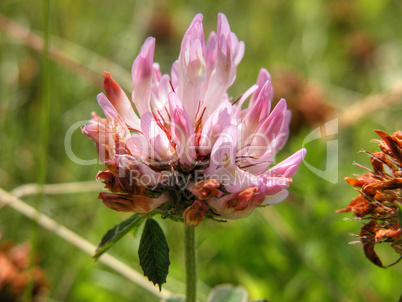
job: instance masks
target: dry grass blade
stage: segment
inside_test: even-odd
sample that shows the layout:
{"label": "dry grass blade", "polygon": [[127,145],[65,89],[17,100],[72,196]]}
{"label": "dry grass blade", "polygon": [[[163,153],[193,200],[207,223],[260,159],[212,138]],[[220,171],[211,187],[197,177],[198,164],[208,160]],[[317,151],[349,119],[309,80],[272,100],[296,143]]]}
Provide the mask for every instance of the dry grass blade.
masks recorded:
{"label": "dry grass blade", "polygon": [[41,186],[37,184],[27,184],[17,187],[10,192],[14,196],[20,198],[24,196],[35,195],[42,191],[45,195],[54,194],[69,194],[85,192],[93,192],[102,191],[104,186],[100,183],[95,181],[87,181],[85,182],[64,183],[58,184],[48,184]]}
{"label": "dry grass blade", "polygon": [[373,95],[355,103],[349,107],[340,115],[339,119],[339,123],[340,127],[345,127],[354,125],[367,115],[373,114],[385,108],[402,102],[402,81],[396,83],[394,87],[390,91],[380,94]]}

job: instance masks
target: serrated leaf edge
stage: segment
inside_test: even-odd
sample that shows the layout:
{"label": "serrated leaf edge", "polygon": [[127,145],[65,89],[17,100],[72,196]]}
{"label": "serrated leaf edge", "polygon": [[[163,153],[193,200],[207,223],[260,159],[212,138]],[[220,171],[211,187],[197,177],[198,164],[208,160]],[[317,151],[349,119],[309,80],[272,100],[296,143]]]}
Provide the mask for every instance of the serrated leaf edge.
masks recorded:
{"label": "serrated leaf edge", "polygon": [[[97,261],[101,255],[102,255],[129,232],[136,226],[138,225],[138,226],[143,223],[146,217],[143,215],[137,214],[135,214],[124,220],[107,231],[103,236],[99,244],[98,245],[94,255],[93,254],[93,258]],[[124,234],[113,243],[112,242],[112,240],[106,242],[105,244],[101,245],[103,240],[108,234],[110,232],[114,229],[116,229],[114,233],[117,234],[119,231],[119,226],[130,219],[133,219],[133,222],[128,225],[127,230],[125,230]],[[109,244],[110,243],[112,243],[110,246],[103,249],[101,249]],[[133,216],[138,217],[138,220],[134,220]]]}
{"label": "serrated leaf edge", "polygon": [[[166,238],[162,229],[156,220],[149,218],[146,222],[141,238],[140,243],[138,254],[139,255],[140,265],[143,271],[145,276],[147,277],[149,281],[153,282],[154,285],[158,284],[159,289],[161,292],[162,284],[166,283],[166,278],[168,274],[170,262],[169,255],[170,250],[167,242]],[[167,253],[167,257],[160,248],[154,250],[163,260],[167,262],[166,268],[164,267],[161,268],[160,265],[154,265],[157,266],[152,269],[152,273],[147,272],[149,268],[150,262],[152,261],[152,257],[147,259],[148,258],[141,256],[148,253],[154,244],[147,246],[149,240],[153,240],[158,239],[161,244],[156,246],[162,247],[165,246]],[[163,237],[162,238],[153,236],[146,238],[144,234],[147,228],[154,228],[156,227],[160,233]],[[152,280],[150,275],[155,272],[155,270],[165,271],[164,276],[160,282]],[[143,250],[145,244],[147,250]],[[152,230],[151,233],[155,233]]]}

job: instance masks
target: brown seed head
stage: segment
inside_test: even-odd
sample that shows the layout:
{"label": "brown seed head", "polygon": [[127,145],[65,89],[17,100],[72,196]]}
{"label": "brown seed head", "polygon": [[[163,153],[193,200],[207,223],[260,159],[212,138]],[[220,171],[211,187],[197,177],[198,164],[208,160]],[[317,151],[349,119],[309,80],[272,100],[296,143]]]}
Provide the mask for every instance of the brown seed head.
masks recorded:
{"label": "brown seed head", "polygon": [[388,242],[399,255],[402,255],[401,221],[399,221],[398,206],[402,204],[402,133],[399,131],[391,135],[379,130],[375,130],[382,140],[378,141],[381,152],[368,153],[371,157],[372,170],[368,169],[372,172],[363,175],[356,178],[346,177],[345,180],[352,186],[361,188],[360,195],[354,198],[346,208],[337,211],[337,213],[352,211],[356,217],[370,219],[370,222],[363,226],[359,235],[366,257],[377,266],[384,267],[380,259],[374,250],[375,244]]}

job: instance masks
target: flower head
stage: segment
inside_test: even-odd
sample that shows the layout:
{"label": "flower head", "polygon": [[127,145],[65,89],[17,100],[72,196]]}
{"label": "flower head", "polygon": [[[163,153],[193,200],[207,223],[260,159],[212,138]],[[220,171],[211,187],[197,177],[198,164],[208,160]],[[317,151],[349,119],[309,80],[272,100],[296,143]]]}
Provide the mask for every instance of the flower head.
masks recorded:
{"label": "flower head", "polygon": [[[105,163],[106,169],[99,172],[97,178],[102,178],[109,192],[102,192],[99,196],[109,208],[119,211],[131,211],[142,214],[155,210],[160,211],[164,217],[184,220],[187,225],[198,225],[204,218],[219,219],[234,219],[246,217],[257,207],[282,202],[287,196],[287,188],[306,152],[302,149],[284,161],[268,169],[273,162],[276,154],[284,145],[288,137],[291,114],[283,98],[271,111],[271,103],[273,95],[269,73],[262,69],[255,84],[234,102],[227,94],[227,90],[234,82],[237,68],[244,54],[244,45],[231,30],[225,15],[219,13],[217,31],[211,33],[205,42],[201,15],[197,14],[183,37],[179,58],[172,65],[171,75],[162,75],[158,64],[154,62],[155,39],[151,37],[146,39],[132,67],[133,89],[131,101],[108,73],[104,73],[106,94],[98,94],[98,102],[106,116],[105,120],[94,114],[89,124],[81,130],[96,143],[100,159]],[[250,98],[248,107],[243,104]]]}
{"label": "flower head", "polygon": [[371,158],[372,169],[365,168],[370,172],[354,178],[346,177],[346,181],[351,185],[358,188],[360,194],[352,200],[348,206],[336,212],[347,212],[352,211],[358,219],[369,219],[369,222],[362,227],[359,235],[366,257],[377,266],[384,267],[379,257],[374,250],[375,244],[388,242],[399,255],[402,255],[402,242],[401,231],[402,217],[398,207],[402,205],[402,132],[398,131],[391,135],[379,130],[374,131],[381,137],[382,141],[378,141],[381,151],[372,153],[367,152]]}

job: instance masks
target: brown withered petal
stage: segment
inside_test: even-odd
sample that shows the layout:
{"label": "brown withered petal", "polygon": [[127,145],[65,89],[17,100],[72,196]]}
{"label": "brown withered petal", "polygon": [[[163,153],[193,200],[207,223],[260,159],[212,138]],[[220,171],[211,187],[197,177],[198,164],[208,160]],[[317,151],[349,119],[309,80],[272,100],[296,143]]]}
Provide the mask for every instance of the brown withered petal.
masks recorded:
{"label": "brown withered petal", "polygon": [[109,208],[119,212],[134,212],[140,214],[144,214],[149,212],[155,209],[167,201],[169,200],[166,194],[162,194],[157,198],[153,198],[143,195],[136,195],[128,194],[130,195],[122,194],[118,194],[105,192],[101,192],[98,198],[103,200],[103,203]]}
{"label": "brown withered petal", "polygon": [[121,212],[135,212],[139,214],[143,214],[147,213],[151,210],[150,203],[152,198],[141,195],[129,195],[109,193],[105,192],[101,192],[98,198],[103,200],[103,203],[109,208],[116,211]]}
{"label": "brown withered petal", "polygon": [[97,175],[96,176],[96,180],[99,181],[99,179],[103,179],[105,181],[101,181],[105,184],[105,188],[110,190],[112,192],[121,192],[121,188],[120,187],[115,181],[115,177],[113,173],[106,169],[102,171],[99,171]]}
{"label": "brown withered petal", "polygon": [[370,222],[363,226],[359,235],[363,244],[363,246],[364,252],[367,258],[373,263],[380,267],[384,267],[380,259],[376,253],[374,249],[375,245],[374,238],[375,238],[376,226],[377,225],[376,220],[372,219]]}
{"label": "brown withered petal", "polygon": [[384,172],[384,163],[389,164],[387,161],[387,158],[384,153],[380,152],[373,152],[375,153],[371,154],[371,163],[373,167],[374,174],[383,174]]}
{"label": "brown withered petal", "polygon": [[366,242],[368,243],[363,244],[363,249],[366,257],[373,263],[378,266],[382,268],[384,267],[379,257],[376,253],[374,249],[375,243],[371,242]]}
{"label": "brown withered petal", "polygon": [[357,179],[350,177],[345,177],[345,179],[349,184],[350,185],[356,187],[362,187],[365,182],[363,180]]}
{"label": "brown withered petal", "polygon": [[234,209],[236,210],[234,211],[240,211],[245,209],[249,207],[251,203],[252,204],[253,204],[255,197],[256,192],[257,194],[257,187],[250,187],[240,192],[238,196],[238,200],[239,202]]}
{"label": "brown withered petal", "polygon": [[193,204],[191,206],[187,207],[183,213],[183,217],[186,225],[191,225],[196,226],[201,223],[207,210],[209,209],[209,206],[202,201],[198,200],[195,200]]}
{"label": "brown withered petal", "polygon": [[397,193],[391,190],[385,190],[381,191],[377,191],[374,197],[375,199],[376,200],[382,202],[390,202],[390,203],[394,201],[394,200],[398,198],[398,197]]}
{"label": "brown withered petal", "polygon": [[130,175],[116,176],[119,172],[114,173],[106,169],[102,171],[99,171],[96,177],[96,180],[99,181],[99,179],[104,179],[103,183],[105,184],[105,188],[110,190],[111,192],[118,193],[116,192],[123,193],[127,193],[131,194],[140,195],[145,192],[145,188],[141,187],[135,180],[135,179],[129,176]]}
{"label": "brown withered petal", "polygon": [[363,242],[364,242],[372,238],[374,238],[377,227],[377,224],[375,219],[372,219],[372,220],[361,228],[361,231],[359,235],[361,236]]}
{"label": "brown withered petal", "polygon": [[399,227],[395,226],[393,228],[387,229],[381,229],[375,232],[375,240],[376,242],[380,242],[383,239],[390,237],[399,238],[401,235],[401,230]]}
{"label": "brown withered petal", "polygon": [[344,212],[348,212],[352,211],[356,217],[362,217],[371,213],[375,210],[376,206],[371,203],[365,199],[362,195],[358,195],[357,197],[353,198],[349,205],[343,209],[336,211],[338,213]]}
{"label": "brown withered petal", "polygon": [[381,191],[385,190],[402,189],[402,178],[393,178],[389,180],[379,181],[369,184],[363,185],[362,189],[364,193],[368,194],[369,195],[374,196],[378,190]]}
{"label": "brown withered petal", "polygon": [[218,189],[220,185],[219,181],[214,179],[208,179],[206,180],[200,181],[195,184],[191,189],[191,190],[195,196],[198,200],[206,200],[214,197],[218,195],[219,193]]}
{"label": "brown withered petal", "polygon": [[111,77],[110,73],[106,72],[103,73],[104,81],[104,86],[106,94],[108,98],[112,104],[118,104],[118,100],[121,96],[119,95],[123,93],[120,87],[115,80]]}
{"label": "brown withered petal", "polygon": [[380,130],[375,130],[375,131],[383,140],[387,145],[395,158],[395,160],[396,158],[401,166],[402,164],[402,145],[400,139],[400,132],[396,132],[392,135],[391,136],[384,132]]}

